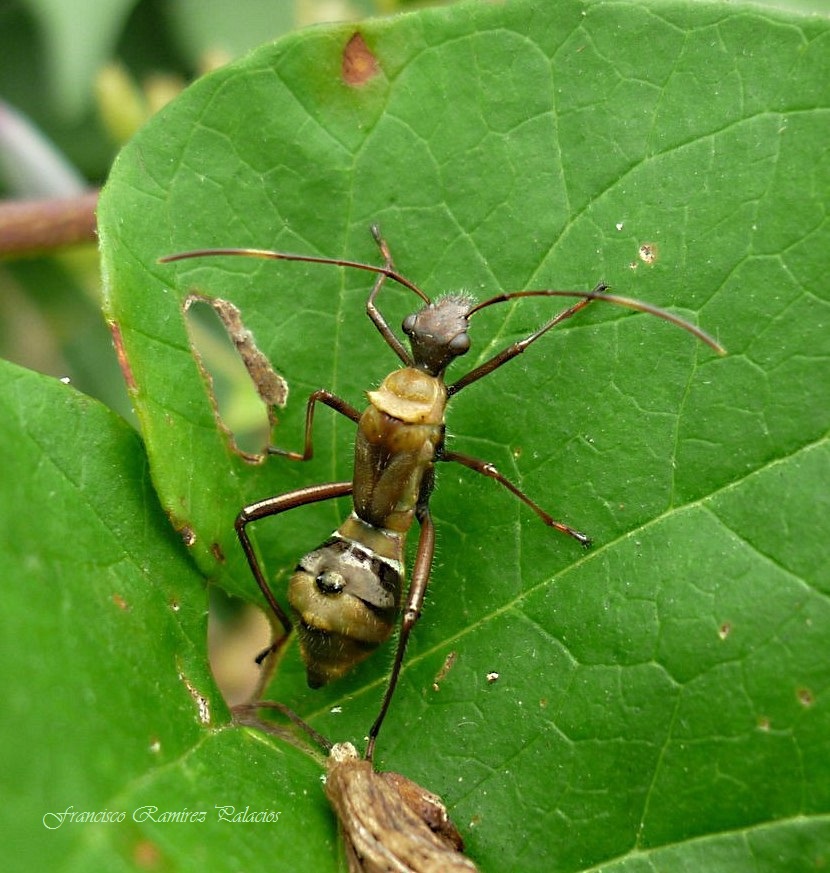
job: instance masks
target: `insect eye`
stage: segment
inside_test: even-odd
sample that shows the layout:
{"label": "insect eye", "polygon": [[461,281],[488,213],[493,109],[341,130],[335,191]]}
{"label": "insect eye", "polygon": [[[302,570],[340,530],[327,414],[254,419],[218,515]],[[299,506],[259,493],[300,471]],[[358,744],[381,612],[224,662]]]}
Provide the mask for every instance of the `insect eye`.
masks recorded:
{"label": "insect eye", "polygon": [[462,333],[455,336],[449,343],[449,349],[453,355],[459,356],[464,354],[470,349],[470,341],[469,337],[466,333]]}
{"label": "insect eye", "polygon": [[412,335],[414,331],[416,320],[416,314],[410,314],[403,320],[402,325],[402,329],[404,333],[408,336]]}

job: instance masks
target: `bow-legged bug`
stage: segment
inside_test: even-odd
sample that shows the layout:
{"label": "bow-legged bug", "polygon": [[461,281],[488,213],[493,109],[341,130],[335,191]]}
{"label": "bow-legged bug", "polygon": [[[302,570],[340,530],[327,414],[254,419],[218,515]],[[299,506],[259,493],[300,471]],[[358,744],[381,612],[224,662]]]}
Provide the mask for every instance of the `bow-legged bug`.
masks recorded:
{"label": "bow-legged bug", "polygon": [[[499,294],[478,304],[467,294],[449,294],[433,302],[419,287],[396,271],[388,246],[375,225],[371,230],[385,263],[378,266],[348,260],[254,249],[203,249],[162,257],[162,262],[210,256],[242,256],[348,267],[378,274],[366,303],[367,314],[403,366],[388,375],[377,390],[367,391],[369,406],[362,413],[347,401],[322,388],[308,398],[303,452],[269,448],[269,452],[303,462],[313,457],[313,421],[316,404],[320,402],[357,423],[352,481],[308,486],[243,507],[237,518],[236,530],[252,572],[273,613],[288,633],[293,625],[267,583],[247,533],[249,523],[318,501],[352,495],[353,511],[329,539],[301,559],[289,583],[288,600],[296,616],[299,641],[310,687],[319,687],[351,669],[390,637],[399,611],[403,586],[405,537],[415,518],[420,524],[420,534],[405,605],[402,612],[395,660],[378,714],[370,730],[366,758],[371,760],[377,735],[385,717],[399,677],[409,635],[420,614],[433,560],[435,533],[429,507],[437,462],[456,462],[501,484],[531,509],[547,525],[589,546],[588,536],[555,519],[488,462],[445,448],[445,408],[450,398],[513,359],[557,325],[598,300],[651,314],[682,328],[722,354],[726,353],[714,339],[682,318],[643,302],[606,293],[607,286],[601,283],[592,291],[528,290]],[[575,297],[581,299],[546,322],[537,331],[510,345],[448,385],[444,377],[448,366],[470,349],[469,322],[476,313],[492,305],[525,297]],[[402,328],[410,343],[407,351],[374,303],[387,278],[417,295],[425,305],[404,319]]]}

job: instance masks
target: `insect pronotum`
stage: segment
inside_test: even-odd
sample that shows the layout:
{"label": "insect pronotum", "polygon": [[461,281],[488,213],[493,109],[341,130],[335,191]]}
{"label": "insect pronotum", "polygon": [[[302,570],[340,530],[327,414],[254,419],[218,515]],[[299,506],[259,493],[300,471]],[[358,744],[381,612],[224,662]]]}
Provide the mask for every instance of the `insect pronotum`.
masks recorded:
{"label": "insect pronotum", "polygon": [[[420,534],[400,628],[395,659],[377,717],[370,730],[366,753],[369,761],[399,678],[409,634],[421,611],[433,559],[435,532],[429,508],[436,462],[456,462],[501,484],[531,509],[544,523],[589,547],[590,537],[551,516],[498,471],[492,463],[445,448],[445,409],[450,398],[515,358],[554,327],[596,301],[608,302],[656,316],[685,330],[724,355],[724,349],[705,332],[672,313],[633,299],[609,294],[603,282],[591,291],[529,290],[499,294],[477,304],[468,294],[449,294],[433,302],[419,287],[396,271],[390,251],[377,226],[370,228],[384,261],[381,266],[340,259],[245,248],[205,249],[168,255],[161,263],[210,256],[241,256],[332,265],[367,271],[378,275],[366,302],[367,315],[404,366],[390,373],[376,390],[367,391],[369,406],[362,413],[347,401],[322,388],[309,396],[302,453],[270,447],[269,452],[303,462],[313,457],[313,420],[316,403],[322,403],[357,423],[352,481],[311,485],[243,507],[236,520],[236,531],[252,572],[268,604],[287,633],[293,624],[268,585],[246,530],[249,523],[315,502],[352,495],[353,512],[323,544],[301,559],[289,583],[289,602],[297,618],[299,641],[310,687],[319,687],[351,669],[391,635],[400,606],[403,585],[405,539],[414,519],[419,520]],[[469,319],[490,305],[527,297],[572,297],[581,298],[525,338],[510,345],[448,385],[443,377],[449,365],[470,349]],[[407,351],[374,303],[387,278],[399,284],[423,300],[422,308],[404,319],[402,327],[411,348]]]}

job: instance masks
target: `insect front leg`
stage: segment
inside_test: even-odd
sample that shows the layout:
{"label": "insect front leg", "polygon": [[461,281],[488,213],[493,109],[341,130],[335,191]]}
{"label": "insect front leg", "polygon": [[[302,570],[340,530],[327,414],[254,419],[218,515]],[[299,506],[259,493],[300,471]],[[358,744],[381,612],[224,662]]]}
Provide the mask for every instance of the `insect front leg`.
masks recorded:
{"label": "insect front leg", "polygon": [[396,653],[390,677],[378,715],[370,730],[366,753],[366,759],[371,761],[377,737],[386,715],[397,684],[402,666],[409,635],[420,614],[428,584],[434,554],[435,540],[435,530],[428,505],[419,505],[416,513],[420,526],[420,535],[406,603],[402,617]]}
{"label": "insect front leg", "polygon": [[[404,346],[392,331],[383,315],[376,307],[374,302],[387,277],[387,272],[379,274],[374,284],[366,303],[366,310],[367,314],[386,342],[406,366],[412,366],[412,359]],[[377,244],[384,259],[384,269],[394,272],[394,265],[388,245],[381,235],[379,225],[373,224],[371,228],[371,232]]]}
{"label": "insect front leg", "polygon": [[[453,396],[463,388],[488,375],[513,358],[524,352],[529,346],[561,322],[573,316],[592,302],[593,297],[587,297],[558,314],[536,331],[523,339],[510,345],[447,387],[448,396]],[[599,283],[590,294],[602,294],[608,287],[603,283]],[[510,299],[510,295],[504,295],[504,299]],[[493,299],[497,301],[503,299],[499,297]]]}
{"label": "insect front leg", "polygon": [[587,535],[562,522],[556,520],[551,516],[501,473],[492,463],[455,452],[443,451],[437,460],[456,462],[478,473],[498,482],[528,506],[546,525],[572,537],[582,544],[586,548],[590,547],[591,541]]}
{"label": "insect front leg", "polygon": [[[247,525],[263,518],[272,516],[297,507],[325,500],[346,496],[352,493],[352,482],[330,483],[306,487],[281,495],[263,500],[245,507],[241,510],[235,521],[235,529],[253,575],[272,612],[282,625],[287,635],[293,627],[291,621],[276,599],[266,580],[247,532]],[[281,643],[280,639],[262,657],[277,649]]]}
{"label": "insect front leg", "polygon": [[307,461],[313,457],[313,425],[315,405],[320,402],[328,406],[356,423],[360,421],[361,413],[356,408],[338,396],[324,389],[319,389],[310,395],[307,403],[304,436],[304,449],[302,453],[286,450],[276,447],[268,446],[268,453],[278,455],[296,461]]}

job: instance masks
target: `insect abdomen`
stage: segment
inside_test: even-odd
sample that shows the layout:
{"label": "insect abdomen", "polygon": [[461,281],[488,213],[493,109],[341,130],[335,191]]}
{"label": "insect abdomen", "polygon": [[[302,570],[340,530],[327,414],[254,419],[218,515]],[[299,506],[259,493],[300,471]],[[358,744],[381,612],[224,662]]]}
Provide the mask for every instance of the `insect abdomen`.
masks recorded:
{"label": "insect abdomen", "polygon": [[[397,617],[403,580],[403,564],[397,557],[383,557],[338,533],[302,559],[289,583],[289,601],[298,618],[298,636],[309,685],[315,689],[344,674],[369,655],[391,635]],[[349,526],[350,518],[343,526]]]}

